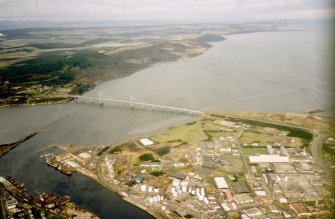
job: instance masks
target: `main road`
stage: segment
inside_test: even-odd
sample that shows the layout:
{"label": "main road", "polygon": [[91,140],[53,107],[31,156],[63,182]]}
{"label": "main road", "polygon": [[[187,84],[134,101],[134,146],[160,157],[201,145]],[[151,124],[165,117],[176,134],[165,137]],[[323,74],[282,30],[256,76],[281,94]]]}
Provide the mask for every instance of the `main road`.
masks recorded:
{"label": "main road", "polygon": [[318,153],[318,147],[322,146],[321,145],[321,143],[325,138],[327,136],[320,134],[317,130],[313,130],[313,133],[317,135],[317,136],[313,138],[313,140],[311,144],[311,152],[316,161],[319,165],[325,172],[325,174],[329,175],[331,171],[329,170],[331,170],[327,165],[322,159]]}

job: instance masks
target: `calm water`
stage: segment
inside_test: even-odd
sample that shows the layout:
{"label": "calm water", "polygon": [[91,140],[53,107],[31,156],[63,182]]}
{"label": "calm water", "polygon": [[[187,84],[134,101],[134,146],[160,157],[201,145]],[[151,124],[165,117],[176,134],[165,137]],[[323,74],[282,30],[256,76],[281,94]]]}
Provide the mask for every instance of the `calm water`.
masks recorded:
{"label": "calm water", "polygon": [[[248,111],[278,111],[303,112],[320,107],[330,114],[331,104],[331,95],[334,91],[329,81],[331,72],[329,55],[333,48],[327,40],[329,36],[325,32],[315,31],[292,31],[286,32],[255,33],[228,36],[226,41],[215,44],[207,53],[186,61],[158,65],[124,78],[104,83],[88,94],[96,94],[102,90],[104,96],[128,99],[131,94],[136,100],[207,111],[243,110]],[[89,104],[66,104],[61,105],[0,109],[0,143],[4,143],[14,141],[36,130],[41,130],[40,134],[21,145],[0,159],[0,175],[10,175],[28,185],[32,191],[51,192],[62,195],[70,195],[75,202],[98,214],[101,218],[151,218],[148,214],[130,205],[91,180],[78,174],[68,177],[45,165],[40,157],[42,147],[49,145],[70,143],[84,145],[106,144],[125,141],[130,136],[151,133],[169,126],[194,119],[193,117],[170,113],[135,110],[131,111],[125,106],[107,104],[103,107]]]}

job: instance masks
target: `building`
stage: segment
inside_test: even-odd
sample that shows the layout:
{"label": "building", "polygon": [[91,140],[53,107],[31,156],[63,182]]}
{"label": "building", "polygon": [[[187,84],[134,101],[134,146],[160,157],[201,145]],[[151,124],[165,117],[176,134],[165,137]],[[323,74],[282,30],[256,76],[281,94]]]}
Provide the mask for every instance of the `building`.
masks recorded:
{"label": "building", "polygon": [[158,162],[142,162],[141,165],[141,167],[147,167],[156,168],[160,168],[160,163]]}
{"label": "building", "polygon": [[296,170],[294,166],[290,163],[273,163],[273,168],[276,173],[296,173]]}
{"label": "building", "polygon": [[278,132],[278,130],[274,128],[266,127],[262,130],[266,133],[271,134],[277,134]]}
{"label": "building", "polygon": [[187,164],[183,162],[178,162],[173,164],[175,168],[176,166],[178,168],[179,167],[183,167],[187,166]]}
{"label": "building", "polygon": [[168,176],[173,179],[184,180],[186,179],[184,178],[188,177],[184,174],[176,172],[170,172]]}
{"label": "building", "polygon": [[11,210],[15,209],[18,204],[18,201],[14,198],[12,198],[10,199],[5,202],[6,204],[6,206],[7,210]]}
{"label": "building", "polygon": [[263,215],[263,213],[259,208],[253,207],[254,208],[250,208],[243,211],[248,217],[255,218],[259,217]]}
{"label": "building", "polygon": [[237,208],[237,207],[235,203],[229,203],[225,202],[221,204],[221,206],[226,212],[230,211],[238,209]]}
{"label": "building", "polygon": [[266,191],[262,190],[256,190],[255,193],[257,196],[266,196],[267,195]]}
{"label": "building", "polygon": [[268,204],[269,211],[274,214],[278,214],[281,212],[279,210],[275,205],[271,204],[269,206]]}
{"label": "building", "polygon": [[73,168],[78,168],[79,166],[79,164],[73,161],[69,160],[65,160],[65,162],[64,163],[69,166]]}
{"label": "building", "polygon": [[290,208],[292,208],[294,212],[299,216],[297,217],[308,217],[312,216],[311,212],[301,203],[297,202],[296,203],[292,203],[290,204]]}
{"label": "building", "polygon": [[81,153],[78,155],[78,156],[83,159],[90,159],[91,157],[91,155],[85,152]]}
{"label": "building", "polygon": [[250,163],[287,163],[289,162],[289,158],[288,156],[272,155],[266,155],[260,154],[262,155],[254,156],[249,156],[249,159]]}
{"label": "building", "polygon": [[283,211],[282,214],[284,218],[291,218],[292,217],[287,211]]}
{"label": "building", "polygon": [[221,123],[222,126],[231,127],[235,127],[235,122],[232,122],[223,120]]}
{"label": "building", "polygon": [[314,169],[310,163],[304,162],[299,162],[297,170],[298,168],[299,172],[304,173],[313,173],[314,171]]}
{"label": "building", "polygon": [[233,197],[231,192],[230,189],[225,189],[224,191],[226,195],[226,197],[229,202],[232,201],[233,201]]}
{"label": "building", "polygon": [[135,177],[135,182],[138,183],[143,183],[147,180],[146,179],[145,177],[144,177],[139,176]]}
{"label": "building", "polygon": [[278,193],[277,195],[276,193],[276,198],[278,202],[282,204],[287,203],[288,203],[288,201],[286,197],[285,197],[283,193]]}
{"label": "building", "polygon": [[144,139],[140,139],[141,144],[145,146],[148,146],[154,144],[154,142],[147,138],[142,138]]}
{"label": "building", "polygon": [[224,177],[215,177],[214,179],[216,187],[219,189],[228,189],[229,187]]}
{"label": "building", "polygon": [[249,195],[245,193],[241,193],[243,194],[235,194],[233,197],[234,201],[238,204],[241,205],[239,204],[244,204],[253,203],[254,201],[254,199]]}
{"label": "building", "polygon": [[232,183],[231,184],[231,185],[235,194],[245,193],[249,193],[250,191],[249,187],[245,184],[247,183],[241,182],[234,182]]}

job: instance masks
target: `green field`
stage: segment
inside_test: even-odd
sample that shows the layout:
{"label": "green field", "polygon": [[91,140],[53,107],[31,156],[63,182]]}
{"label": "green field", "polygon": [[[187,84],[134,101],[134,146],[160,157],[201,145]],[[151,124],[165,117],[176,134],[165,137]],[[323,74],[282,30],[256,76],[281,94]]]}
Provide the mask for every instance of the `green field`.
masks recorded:
{"label": "green field", "polygon": [[255,126],[264,127],[268,127],[273,128],[284,131],[288,131],[289,132],[288,136],[291,137],[297,137],[303,139],[307,142],[310,142],[313,138],[313,134],[311,133],[307,130],[290,126],[281,125],[277,124],[269,123],[261,121],[252,120],[239,118],[231,118],[228,120],[235,122],[240,122],[251,125]]}
{"label": "green field", "polygon": [[249,156],[251,156],[259,154],[268,154],[268,153],[267,149],[262,147],[256,148],[257,147],[249,148],[243,147],[242,150],[244,155]]}
{"label": "green field", "polygon": [[203,126],[203,130],[206,132],[222,132],[222,126],[216,124],[208,123],[204,123]]}
{"label": "green field", "polygon": [[203,130],[201,122],[194,122],[196,123],[188,124],[175,128],[171,129],[170,131],[164,134],[160,134],[153,137],[153,141],[160,143],[165,143],[170,142],[181,141],[190,144],[197,142],[200,142],[208,139],[208,137],[204,131]]}

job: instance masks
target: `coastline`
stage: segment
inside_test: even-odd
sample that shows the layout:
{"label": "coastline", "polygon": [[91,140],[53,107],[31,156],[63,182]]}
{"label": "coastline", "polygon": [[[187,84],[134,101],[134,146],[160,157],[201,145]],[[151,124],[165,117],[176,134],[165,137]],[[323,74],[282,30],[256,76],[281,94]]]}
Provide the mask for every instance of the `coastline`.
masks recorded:
{"label": "coastline", "polygon": [[41,131],[34,131],[34,132],[27,136],[15,142],[6,144],[1,144],[0,147],[1,151],[3,149],[4,151],[2,152],[0,151],[1,152],[0,157],[0,158],[12,150],[16,147],[20,145],[26,141],[32,138],[40,132]]}
{"label": "coastline", "polygon": [[[2,97],[0,100],[0,107],[6,107],[26,105],[42,105],[69,102],[73,99],[65,95],[73,94],[77,94],[81,95],[95,89],[96,86],[104,82],[117,79],[131,75],[139,71],[164,63],[177,62],[175,61],[185,60],[204,54],[212,46],[207,42],[195,39],[187,39],[173,40],[161,43],[153,44],[148,47],[133,50],[131,48],[109,55],[105,55],[110,59],[109,63],[118,63],[118,68],[112,66],[107,64],[100,66],[99,65],[85,69],[79,69],[76,76],[70,82],[58,86],[52,85],[42,87],[37,81],[34,87],[29,87],[28,83],[14,84],[7,81],[2,84],[2,90],[8,89],[7,93],[12,93],[11,95]],[[9,88],[15,85],[20,89],[19,93]],[[37,92],[36,89],[42,90],[44,91],[38,91],[39,96],[30,95],[32,93]],[[95,71],[98,71],[96,77],[92,77],[91,74],[95,74]],[[52,93],[52,95],[45,96],[45,93]],[[100,71],[105,72],[103,75]],[[125,59],[122,61],[118,60],[120,59]],[[23,99],[22,95],[26,96]],[[136,53],[135,57],[132,56]]]}

